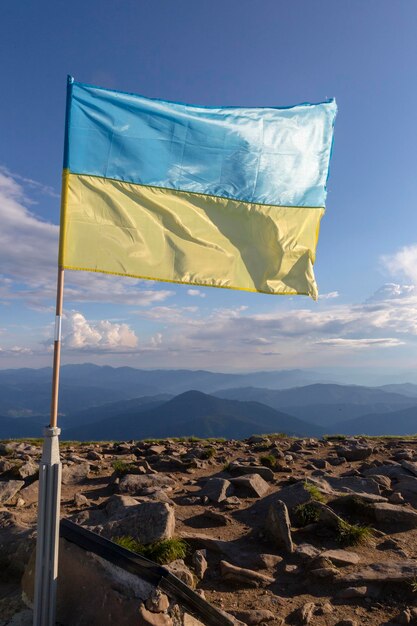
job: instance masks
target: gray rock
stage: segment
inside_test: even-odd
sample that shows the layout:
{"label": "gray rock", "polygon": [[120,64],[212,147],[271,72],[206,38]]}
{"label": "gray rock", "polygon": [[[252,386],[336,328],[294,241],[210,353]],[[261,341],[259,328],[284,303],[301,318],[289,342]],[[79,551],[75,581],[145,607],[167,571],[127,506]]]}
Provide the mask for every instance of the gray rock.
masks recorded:
{"label": "gray rock", "polygon": [[366,477],[377,475],[382,475],[387,476],[391,479],[399,479],[404,476],[409,476],[409,472],[403,468],[400,464],[396,463],[392,463],[390,464],[386,464],[375,467],[368,468],[362,471],[362,475]]}
{"label": "gray rock", "polygon": [[327,477],[326,481],[332,489],[344,493],[362,493],[380,495],[380,485],[372,478],[364,478],[356,476],[350,476],[348,477]]}
{"label": "gray rock", "polygon": [[207,497],[211,502],[219,503],[225,500],[229,496],[233,494],[234,490],[231,482],[225,479],[219,478],[211,478],[207,481],[202,489],[199,494],[202,497]]}
{"label": "gray rock", "polygon": [[417,528],[417,511],[414,510],[405,506],[387,503],[375,503],[372,508],[377,522],[384,523],[390,525],[401,525],[401,527],[412,528]]}
{"label": "gray rock", "polygon": [[305,561],[312,561],[320,555],[320,550],[310,544],[304,543],[303,544],[299,544],[295,550],[295,554]]}
{"label": "gray rock", "polygon": [[341,582],[345,582],[359,584],[369,582],[399,582],[414,579],[417,575],[417,562],[413,559],[408,560],[404,559],[400,561],[386,561],[379,563],[370,564],[350,574],[345,575],[338,580]]}
{"label": "gray rock", "polygon": [[339,599],[344,599],[363,598],[368,595],[368,589],[365,585],[360,587],[348,587],[337,592],[335,597]]}
{"label": "gray rock", "polygon": [[349,462],[360,461],[365,459],[369,457],[373,452],[375,448],[368,446],[361,445],[363,446],[356,445],[356,446],[349,447],[345,446],[341,447],[336,450],[339,457],[343,457]]}
{"label": "gray rock", "polygon": [[276,581],[274,578],[245,568],[235,566],[225,561],[220,561],[220,571],[223,580],[229,580],[235,583],[242,584],[245,586],[253,586],[257,587],[271,584]]}
{"label": "gray rock", "polygon": [[417,477],[412,476],[408,475],[409,476],[402,476],[398,481],[395,486],[395,490],[403,494],[407,492],[413,494],[417,494]]}
{"label": "gray rock", "polygon": [[245,465],[237,463],[230,463],[229,468],[230,473],[235,474],[241,475],[248,474],[257,474],[261,476],[265,480],[268,482],[272,481],[274,477],[274,474],[271,469],[263,466],[257,466]]}
{"label": "gray rock", "polygon": [[256,626],[259,624],[263,624],[275,620],[275,614],[271,611],[267,609],[254,609],[252,610],[238,611],[233,614],[248,626]]}
{"label": "gray rock", "polygon": [[258,474],[251,474],[249,475],[233,478],[230,481],[231,484],[237,488],[238,492],[243,492],[240,495],[246,494],[251,497],[263,497],[269,491],[269,487],[266,481]]}
{"label": "gray rock", "polygon": [[139,626],[173,626],[173,621],[171,617],[165,613],[155,613],[147,609],[145,605],[142,604],[139,609],[138,614],[138,618],[136,622]]}
{"label": "gray rock", "polygon": [[[306,480],[301,480],[293,484],[284,487],[277,493],[277,497],[286,504],[290,512],[299,505],[311,501],[311,494],[306,487]],[[312,478],[310,477],[308,482],[315,486],[323,494],[330,495],[334,495],[333,491],[329,486],[327,482],[320,479]]]}
{"label": "gray rock", "polygon": [[4,504],[8,502],[17,494],[24,485],[24,481],[20,480],[11,480],[7,481],[0,481],[0,504]]}
{"label": "gray rock", "polygon": [[146,474],[144,475],[128,474],[120,480],[119,487],[119,492],[123,494],[136,495],[145,495],[152,490],[160,490],[171,491],[175,486],[175,481],[170,477],[160,474]]}
{"label": "gray rock", "polygon": [[107,501],[105,505],[105,510],[110,520],[123,517],[130,513],[130,507],[138,505],[138,501],[134,498],[130,496],[123,495],[117,494],[113,494]]}
{"label": "gray rock", "polygon": [[72,465],[64,465],[62,469],[62,485],[73,485],[82,483],[88,476],[90,469],[90,465],[86,461],[81,463],[76,463]]}
{"label": "gray rock", "polygon": [[173,507],[165,503],[157,502],[144,502],[128,508],[128,514],[120,519],[116,519],[105,524],[103,528],[103,534],[110,538],[119,536],[130,535],[141,543],[146,545],[162,539],[173,538],[175,527],[175,517]]}
{"label": "gray rock", "polygon": [[[74,626],[84,626],[88,624],[117,624],[117,626],[130,626],[138,623],[138,612],[140,604],[147,599],[153,590],[152,586],[137,576],[126,571],[91,553],[84,550],[73,544],[61,539],[59,553],[59,578],[60,582],[57,592],[57,622]],[[26,569],[22,582],[23,591],[28,600],[33,602],[33,593],[35,566],[35,552],[33,552],[31,559]],[[92,589],[100,591],[92,594]]]}
{"label": "gray rock", "polygon": [[321,553],[320,556],[329,560],[334,564],[340,566],[344,566],[355,565],[359,563],[360,559],[358,554],[350,551],[339,549],[333,550],[327,550]]}
{"label": "gray rock", "polygon": [[287,507],[282,500],[278,500],[270,505],[265,524],[265,529],[267,534],[276,545],[284,548],[286,552],[291,553],[294,551],[294,546],[292,540],[291,530],[289,516]]}
{"label": "gray rock", "polygon": [[403,460],[401,463],[402,467],[404,468],[417,477],[417,462],[407,461],[409,460]]}
{"label": "gray rock", "polygon": [[168,570],[183,582],[191,588],[195,589],[197,581],[195,576],[188,567],[187,567],[182,559],[177,560],[173,561],[165,566]]}
{"label": "gray rock", "polygon": [[313,617],[315,608],[315,604],[311,602],[307,602],[296,610],[294,614],[294,619],[298,624],[303,625],[308,625],[311,621]]}
{"label": "gray rock", "polygon": [[208,566],[206,558],[206,550],[197,550],[193,553],[192,560],[194,570],[197,576],[201,580],[203,578]]}
{"label": "gray rock", "polygon": [[17,469],[15,470],[14,475],[22,480],[39,475],[39,465],[32,461],[28,461],[22,465]]}
{"label": "gray rock", "polygon": [[157,587],[151,594],[145,603],[146,608],[150,611],[154,613],[166,612],[169,607],[170,603],[169,598]]}

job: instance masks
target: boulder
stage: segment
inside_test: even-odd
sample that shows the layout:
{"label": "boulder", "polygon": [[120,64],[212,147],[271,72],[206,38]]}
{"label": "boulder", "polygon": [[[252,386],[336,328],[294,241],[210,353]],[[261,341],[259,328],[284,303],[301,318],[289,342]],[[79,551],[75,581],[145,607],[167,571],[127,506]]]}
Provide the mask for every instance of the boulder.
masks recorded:
{"label": "boulder", "polygon": [[292,540],[291,530],[289,516],[287,507],[283,501],[278,500],[270,505],[265,524],[265,529],[267,534],[274,543],[279,547],[283,547],[286,552],[291,553],[294,551],[294,546]]}
{"label": "boulder", "polygon": [[207,481],[202,489],[198,494],[202,497],[207,497],[211,502],[219,503],[225,500],[229,496],[233,494],[234,490],[231,482],[225,479],[219,478],[211,478]]}
{"label": "boulder", "polygon": [[236,487],[240,495],[244,495],[246,494],[250,497],[263,497],[269,491],[269,487],[266,481],[258,474],[249,474],[249,475],[233,478],[230,481],[231,484]]}
{"label": "boulder", "polygon": [[6,481],[0,481],[0,504],[5,504],[11,500],[20,490],[24,485],[24,481],[20,480],[10,480]]}
{"label": "boulder", "polygon": [[417,494],[417,477],[412,476],[408,475],[409,476],[402,476],[395,485],[395,490],[403,494],[407,493],[412,494]]}
{"label": "boulder", "polygon": [[261,476],[265,480],[268,482],[272,481],[274,477],[274,473],[270,468],[262,466],[245,465],[237,463],[230,463],[229,468],[230,473],[239,475],[250,474],[257,474]]}
{"label": "boulder", "polygon": [[361,461],[369,457],[373,452],[374,448],[370,446],[360,445],[356,445],[351,447],[347,446],[340,447],[336,450],[339,457],[345,458],[349,462]]}
{"label": "boulder", "polygon": [[119,492],[122,494],[127,494],[132,496],[139,495],[145,495],[151,491],[149,490],[158,490],[171,491],[175,486],[175,481],[171,478],[167,476],[159,474],[147,474],[143,475],[131,474],[127,474],[120,480],[119,487]]}
{"label": "boulder", "polygon": [[372,478],[364,478],[357,476],[346,476],[344,477],[327,477],[326,481],[330,486],[333,489],[339,492],[346,493],[361,493],[377,495],[379,496],[381,491],[380,485]]}
{"label": "boulder", "polygon": [[128,508],[127,516],[107,522],[103,527],[103,534],[109,538],[126,535],[131,536],[141,543],[145,545],[164,539],[173,538],[175,527],[175,517],[173,507],[168,504],[159,502],[144,502]]}
{"label": "boulder", "polygon": [[62,485],[73,485],[82,483],[88,476],[90,469],[90,464],[86,462],[82,462],[80,463],[75,463],[71,465],[64,465],[62,468]]}
{"label": "boulder", "polygon": [[[127,626],[138,623],[138,613],[143,602],[151,595],[153,588],[149,583],[95,555],[86,551],[73,544],[61,538],[59,552],[59,582],[57,594],[57,622],[74,626],[89,626],[93,624]],[[35,552],[33,552],[31,559],[26,569],[22,582],[23,595],[29,602],[33,602],[33,593],[35,566]],[[91,592],[98,589],[99,593]]]}
{"label": "boulder", "polygon": [[399,525],[403,528],[417,528],[417,511],[408,507],[389,503],[375,503],[372,508],[377,522],[389,525]]}
{"label": "boulder", "polygon": [[401,463],[402,467],[409,471],[412,474],[417,477],[417,462],[407,461],[409,460],[403,460]]}
{"label": "boulder", "polygon": [[403,559],[400,561],[393,561],[387,560],[383,562],[370,564],[352,573],[345,575],[338,580],[341,582],[352,583],[356,585],[368,582],[378,582],[382,583],[391,582],[398,582],[411,580],[417,577],[417,563],[415,559]]}

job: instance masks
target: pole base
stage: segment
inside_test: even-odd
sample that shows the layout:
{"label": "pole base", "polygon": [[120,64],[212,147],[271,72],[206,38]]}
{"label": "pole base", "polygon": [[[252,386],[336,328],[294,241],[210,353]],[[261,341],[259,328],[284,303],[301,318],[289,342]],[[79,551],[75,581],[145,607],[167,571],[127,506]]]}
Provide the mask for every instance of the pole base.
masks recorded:
{"label": "pole base", "polygon": [[34,626],[55,626],[56,600],[56,593],[58,573],[58,557],[59,535],[61,477],[61,466],[59,452],[59,436],[61,429],[54,427],[46,427],[44,433],[43,451],[39,471],[39,487],[36,558],[34,605]]}

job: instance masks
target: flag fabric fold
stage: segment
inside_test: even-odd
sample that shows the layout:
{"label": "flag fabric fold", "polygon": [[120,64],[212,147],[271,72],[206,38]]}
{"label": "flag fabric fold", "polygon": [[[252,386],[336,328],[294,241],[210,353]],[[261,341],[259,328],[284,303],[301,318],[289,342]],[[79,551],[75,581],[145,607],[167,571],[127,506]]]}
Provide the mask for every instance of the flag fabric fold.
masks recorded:
{"label": "flag fabric fold", "polygon": [[317,289],[313,269],[320,222],[325,207],[326,187],[336,111],[335,101],[283,108],[201,107],[156,100],[82,84],[70,80],[68,95],[59,263],[61,267],[131,276],[148,279],[278,294],[307,294],[317,299]]}

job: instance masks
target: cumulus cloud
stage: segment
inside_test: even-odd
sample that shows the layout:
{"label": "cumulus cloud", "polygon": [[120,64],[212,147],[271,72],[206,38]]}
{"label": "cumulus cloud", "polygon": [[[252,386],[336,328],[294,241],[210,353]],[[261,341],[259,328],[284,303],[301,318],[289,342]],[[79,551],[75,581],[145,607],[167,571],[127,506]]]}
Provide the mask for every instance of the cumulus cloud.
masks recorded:
{"label": "cumulus cloud", "polygon": [[417,285],[417,244],[403,247],[395,253],[390,255],[384,255],[381,259],[384,266],[393,276],[398,275],[404,277],[414,285]]}
{"label": "cumulus cloud", "polygon": [[65,332],[63,343],[65,347],[73,350],[104,351],[116,352],[134,350],[138,344],[138,339],[134,331],[126,323],[115,323],[108,320],[89,321],[79,312],[72,312],[66,319],[66,326],[69,326],[69,330]]}
{"label": "cumulus cloud", "polygon": [[320,300],[326,300],[335,299],[339,297],[339,292],[337,291],[332,291],[332,292],[321,294],[318,296]]}

